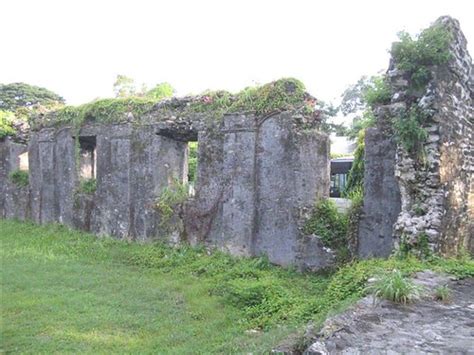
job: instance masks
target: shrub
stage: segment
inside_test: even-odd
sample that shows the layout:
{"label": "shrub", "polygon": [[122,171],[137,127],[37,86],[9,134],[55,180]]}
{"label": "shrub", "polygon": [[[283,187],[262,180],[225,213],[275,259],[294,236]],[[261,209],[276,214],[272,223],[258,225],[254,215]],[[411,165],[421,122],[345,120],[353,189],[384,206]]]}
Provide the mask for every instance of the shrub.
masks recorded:
{"label": "shrub", "polygon": [[162,227],[166,226],[174,213],[177,207],[181,205],[185,202],[188,197],[188,185],[181,182],[174,178],[169,186],[165,187],[158,198],[156,204],[156,209],[160,212],[161,220],[160,224]]}
{"label": "shrub", "polygon": [[402,145],[408,153],[413,154],[417,153],[419,156],[423,145],[428,136],[427,132],[422,126],[426,119],[426,115],[417,107],[411,107],[408,111],[402,114],[393,121],[393,126],[397,139]]}
{"label": "shrub", "polygon": [[386,104],[390,103],[391,97],[391,91],[390,87],[387,83],[385,77],[381,76],[371,78],[370,84],[367,87],[364,92],[364,99],[368,106],[373,107],[380,104]]}
{"label": "shrub", "polygon": [[79,192],[81,193],[90,194],[94,194],[96,190],[97,184],[96,185],[96,180],[95,178],[91,178],[89,179],[83,179],[80,181],[79,188]]}
{"label": "shrub", "polygon": [[29,174],[27,171],[19,170],[15,170],[9,174],[9,178],[11,182],[12,182],[19,187],[24,187],[28,186],[29,182]]}
{"label": "shrub", "polygon": [[345,260],[348,256],[347,228],[348,224],[348,220],[347,215],[338,211],[336,206],[333,201],[326,199],[316,204],[311,216],[305,224],[303,229],[305,234],[309,235],[314,234],[319,237],[320,237],[324,245],[336,251],[339,261]]}
{"label": "shrub", "polygon": [[413,283],[409,278],[404,277],[400,270],[393,270],[393,271],[382,276],[371,286],[366,289],[374,295],[372,296],[385,299],[398,303],[406,304],[420,298],[421,288]]}
{"label": "shrub", "polygon": [[430,66],[439,65],[447,62],[451,57],[449,50],[449,42],[451,38],[451,33],[441,26],[437,26],[433,26],[425,30],[415,39],[411,37],[408,33],[404,32],[399,33],[399,37],[400,41],[393,44],[391,53],[397,64],[397,68],[405,71],[408,73],[414,89],[418,89],[422,88],[428,83],[431,78]]}

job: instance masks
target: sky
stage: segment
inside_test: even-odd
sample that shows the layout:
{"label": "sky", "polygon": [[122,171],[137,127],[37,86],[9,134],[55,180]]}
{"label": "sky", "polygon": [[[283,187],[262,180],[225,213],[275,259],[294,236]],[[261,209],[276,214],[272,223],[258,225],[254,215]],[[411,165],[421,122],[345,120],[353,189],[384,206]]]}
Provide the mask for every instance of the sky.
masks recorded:
{"label": "sky", "polygon": [[363,75],[371,75],[386,70],[389,58],[388,49],[402,29],[414,35],[444,14],[458,19],[467,38],[469,52],[474,54],[474,2],[469,0],[398,0],[394,1],[290,0],[285,1],[243,0],[180,0],[156,1],[148,0],[0,0],[1,30],[0,83],[23,82],[48,88],[64,97],[68,104],[81,104],[99,97],[112,97],[115,78],[119,74],[128,76],[151,87],[160,82],[169,82],[176,90],[178,96],[196,94],[208,89],[212,90],[223,89],[235,92],[250,85],[261,84],[284,77],[294,77],[302,80],[311,94],[324,101],[336,103],[344,89],[355,82]]}

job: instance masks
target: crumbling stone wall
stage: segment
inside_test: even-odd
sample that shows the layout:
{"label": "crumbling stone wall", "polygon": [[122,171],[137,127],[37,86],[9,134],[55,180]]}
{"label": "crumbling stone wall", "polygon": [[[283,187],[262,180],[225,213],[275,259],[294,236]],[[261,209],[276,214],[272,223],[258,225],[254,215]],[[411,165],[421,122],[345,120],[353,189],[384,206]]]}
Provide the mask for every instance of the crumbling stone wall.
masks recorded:
{"label": "crumbling stone wall", "polygon": [[30,206],[30,193],[29,186],[20,186],[11,181],[9,175],[20,168],[20,155],[27,151],[27,147],[22,141],[18,142],[8,137],[0,140],[0,218],[14,218],[22,220],[29,219],[31,211]]}
{"label": "crumbling stone wall", "polygon": [[[429,135],[422,147],[425,154],[422,165],[399,144],[394,155],[393,147],[395,143],[389,143],[392,132],[378,127],[366,136],[366,149],[365,192],[363,216],[360,223],[359,254],[363,256],[388,255],[392,245],[398,246],[402,242],[414,247],[419,246],[423,237],[431,250],[447,255],[457,254],[464,248],[474,253],[474,200],[473,195],[474,145],[473,116],[474,76],[471,59],[466,47],[466,40],[460,29],[458,21],[443,16],[434,24],[443,26],[452,34],[449,46],[451,57],[446,64],[430,67],[431,79],[424,91],[416,97],[409,93],[409,82],[406,73],[397,69],[397,63],[392,59],[388,75],[393,94],[390,104],[380,107],[376,113],[379,125],[388,122],[402,110],[406,110],[414,99],[418,109],[429,118],[424,127]],[[376,150],[388,144],[386,154],[380,155]],[[396,206],[393,202],[399,199],[401,203],[400,212],[396,214]],[[373,139],[373,135],[381,135],[376,143]],[[379,166],[386,166],[381,176]],[[381,230],[380,239],[377,239],[377,230]],[[398,189],[393,183],[395,175]]]}
{"label": "crumbling stone wall", "polygon": [[[172,244],[186,242],[196,245],[200,243],[245,256],[267,255],[271,262],[282,265],[297,265],[304,269],[316,269],[328,266],[333,260],[332,255],[315,236],[304,236],[301,229],[308,214],[318,199],[328,197],[329,189],[329,140],[298,112],[286,111],[257,116],[253,113],[238,113],[209,118],[198,114],[184,117],[170,113],[167,117],[161,117],[161,110],[146,113],[141,124],[125,123],[111,124],[86,124],[78,128],[67,124],[51,127],[41,127],[31,132],[29,146],[31,185],[31,218],[38,223],[58,222],[100,235],[109,235],[124,239],[148,241],[158,238]],[[167,221],[157,206],[159,195],[176,181],[185,182],[187,178],[187,143],[195,140],[199,141],[196,193],[181,206],[176,206],[175,214]],[[95,166],[96,191],[81,190],[81,157],[76,137],[87,143],[93,153],[88,154],[87,164]]]}
{"label": "crumbling stone wall", "polygon": [[304,237],[300,230],[307,212],[311,209],[317,199],[328,197],[329,189],[329,142],[326,136],[313,129],[301,129],[301,117],[287,112],[264,117],[257,117],[252,114],[226,114],[220,134],[200,136],[199,146],[200,156],[196,196],[187,207],[185,216],[187,237],[192,241],[204,241],[234,254],[248,256],[267,255],[271,262],[282,265],[297,264],[304,268],[318,268],[326,266],[331,262],[331,256],[315,239]]}

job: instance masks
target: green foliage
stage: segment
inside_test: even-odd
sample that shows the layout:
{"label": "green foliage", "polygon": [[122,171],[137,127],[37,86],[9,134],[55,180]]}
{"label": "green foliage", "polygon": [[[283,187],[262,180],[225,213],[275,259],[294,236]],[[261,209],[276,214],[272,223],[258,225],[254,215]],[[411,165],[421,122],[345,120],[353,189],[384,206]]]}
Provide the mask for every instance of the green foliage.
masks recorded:
{"label": "green foliage", "polygon": [[452,293],[450,288],[446,285],[442,285],[444,286],[438,286],[435,290],[435,300],[441,301],[446,303],[450,301],[452,297]]}
{"label": "green foliage", "polygon": [[439,24],[438,26],[433,26],[425,30],[416,38],[412,38],[408,33],[404,32],[399,33],[399,37],[400,41],[393,44],[391,53],[397,64],[397,68],[407,72],[413,85],[414,89],[419,89],[424,87],[431,78],[430,67],[434,65],[438,65],[446,63],[451,57],[449,50],[449,44],[452,34]]}
{"label": "green foliage", "polygon": [[182,106],[163,105],[157,109],[156,105],[162,100],[150,97],[122,97],[114,99],[101,99],[77,107],[67,106],[47,116],[46,119],[38,117],[32,122],[33,126],[67,124],[73,124],[77,129],[87,122],[110,123],[133,122],[139,124],[143,122],[143,115],[153,110],[162,110],[164,117],[174,110],[180,115],[189,115],[200,113],[216,119],[222,118],[223,114],[231,112],[250,111],[255,112],[258,116],[286,110],[301,109],[306,113],[314,111],[314,101],[304,90],[303,84],[298,80],[289,78],[280,80],[258,87],[245,89],[237,94],[233,95],[225,91],[207,92],[195,97],[189,102]]}
{"label": "green foliage", "polygon": [[13,123],[14,115],[12,112],[0,110],[0,138],[5,138],[3,137],[14,135],[16,132],[14,128],[13,127]]}
{"label": "green foliage", "polygon": [[347,195],[354,191],[358,190],[363,191],[364,169],[365,141],[365,129],[359,132],[357,140],[357,145],[356,149],[354,153],[354,160],[352,164],[351,170],[349,172],[346,187],[343,195]]}
{"label": "green foliage", "polygon": [[165,187],[162,191],[156,202],[155,208],[160,212],[160,224],[162,227],[166,227],[177,208],[183,204],[188,198],[188,185],[181,182],[176,179],[173,179],[169,186]]}
{"label": "green foliage", "polygon": [[172,97],[175,91],[173,87],[168,83],[164,82],[166,83],[162,83],[158,84],[153,88],[145,93],[144,96],[155,100],[163,100],[161,99]]}
{"label": "green foliage", "polygon": [[10,181],[12,182],[19,187],[25,187],[29,185],[29,174],[27,171],[19,170],[15,170],[10,173],[9,176]]}
{"label": "green foliage", "polygon": [[285,78],[264,85],[259,87],[245,89],[236,95],[236,100],[232,105],[230,111],[236,112],[250,110],[255,111],[257,115],[262,115],[271,113],[277,111],[281,111],[298,108],[305,104],[306,94],[304,84],[299,80],[292,78]]}
{"label": "green foliage", "polygon": [[191,183],[195,183],[197,178],[197,174],[198,154],[198,142],[189,142],[188,145],[188,150],[189,148],[188,155],[188,182]]}
{"label": "green foliage", "polygon": [[314,234],[319,237],[320,237],[324,245],[336,251],[340,262],[344,261],[348,255],[347,229],[348,225],[348,220],[347,215],[338,211],[334,202],[328,199],[324,199],[317,203],[310,217],[303,228],[304,233],[308,235]]}
{"label": "green foliage", "polygon": [[366,88],[363,93],[364,97],[364,101],[366,102],[368,106],[373,107],[377,105],[381,105],[390,103],[391,97],[391,91],[390,87],[387,83],[386,78],[382,76],[371,77],[371,82]]}
{"label": "green foliage", "polygon": [[58,124],[67,123],[79,127],[86,122],[91,121],[99,123],[114,123],[127,122],[129,119],[129,113],[133,117],[137,117],[151,110],[157,101],[145,98],[131,97],[130,98],[102,99],[75,107],[71,106],[67,106],[55,112],[52,118],[54,123]]}
{"label": "green foliage", "polygon": [[356,140],[358,138],[361,131],[367,128],[375,126],[376,121],[375,117],[371,108],[367,108],[362,112],[362,116],[358,116],[354,118],[351,126],[347,133],[348,138]]}
{"label": "green foliage", "polygon": [[[0,236],[3,248],[3,260],[5,272],[4,303],[9,310],[14,303],[18,309],[4,313],[12,334],[30,329],[35,334],[52,329],[62,329],[65,311],[68,315],[69,328],[81,330],[81,337],[51,338],[50,352],[59,351],[64,341],[71,348],[76,348],[79,341],[82,349],[89,349],[91,342],[100,344],[100,350],[134,351],[151,349],[150,341],[165,332],[166,336],[155,344],[161,352],[167,345],[166,338],[179,334],[201,350],[211,352],[240,352],[249,350],[248,342],[242,346],[242,337],[246,329],[265,329],[258,337],[251,337],[256,344],[257,353],[262,353],[275,344],[275,340],[263,343],[263,339],[277,330],[306,325],[310,319],[320,324],[328,314],[364,295],[368,278],[389,273],[396,269],[406,276],[425,269],[453,273],[460,277],[474,276],[474,262],[466,255],[459,259],[445,259],[439,258],[422,261],[414,257],[364,260],[345,265],[332,274],[306,274],[271,265],[267,258],[237,258],[221,252],[187,246],[171,247],[160,244],[142,244],[97,237],[56,225],[43,226],[0,219]],[[103,338],[84,338],[85,329],[107,329],[111,327],[120,334],[128,334],[127,324],[133,325],[134,337],[119,344],[120,348],[111,348],[110,333],[105,333]],[[40,299],[45,308],[28,308],[32,297]],[[97,297],[107,299],[100,307],[101,317],[97,318]],[[196,350],[192,347],[183,349],[183,353]],[[176,343],[172,341],[172,350],[177,351]],[[88,292],[81,292],[86,284]],[[15,303],[27,296],[24,302]],[[197,334],[188,339],[188,334]],[[210,328],[210,334],[203,330]],[[150,328],[150,338],[146,335]]]}
{"label": "green foliage", "polygon": [[394,270],[381,276],[375,281],[375,283],[367,288],[374,296],[395,302],[405,304],[417,300],[420,296],[421,288],[414,284],[412,280],[404,276],[400,270]]}
{"label": "green foliage", "polygon": [[426,120],[426,115],[416,106],[412,106],[409,110],[393,120],[393,126],[397,140],[406,150],[409,154],[417,154],[418,158],[422,152],[423,144],[426,140],[428,136],[427,131],[423,128],[423,124]]}
{"label": "green foliage", "polygon": [[55,106],[58,104],[64,104],[64,99],[60,96],[51,91],[44,88],[23,83],[12,83],[10,84],[0,84],[0,110],[12,111],[13,112],[22,107],[29,107],[38,104],[47,107]]}
{"label": "green foliage", "polygon": [[87,179],[81,179],[79,185],[78,192],[88,194],[94,194],[96,190],[97,186],[97,183],[95,178],[91,178]]}

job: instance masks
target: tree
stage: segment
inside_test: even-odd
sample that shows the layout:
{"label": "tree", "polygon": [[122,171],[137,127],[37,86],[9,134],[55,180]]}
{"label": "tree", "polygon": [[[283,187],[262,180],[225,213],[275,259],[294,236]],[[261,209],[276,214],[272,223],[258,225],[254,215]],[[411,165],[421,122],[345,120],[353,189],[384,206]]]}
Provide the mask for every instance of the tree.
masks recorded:
{"label": "tree", "polygon": [[145,93],[145,97],[147,97],[158,100],[169,97],[172,97],[175,91],[173,87],[172,87],[169,83],[166,82],[158,84],[155,87]]}
{"label": "tree", "polygon": [[113,85],[114,92],[116,97],[122,97],[120,98],[126,97],[133,96],[137,95],[137,91],[136,86],[134,79],[131,78],[124,75],[123,75],[118,74],[116,79]]}
{"label": "tree", "polygon": [[19,108],[28,108],[38,104],[48,108],[60,104],[64,104],[65,100],[57,94],[49,90],[44,88],[23,83],[13,83],[9,84],[0,84],[0,110],[10,111],[14,112]]}

